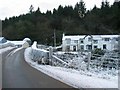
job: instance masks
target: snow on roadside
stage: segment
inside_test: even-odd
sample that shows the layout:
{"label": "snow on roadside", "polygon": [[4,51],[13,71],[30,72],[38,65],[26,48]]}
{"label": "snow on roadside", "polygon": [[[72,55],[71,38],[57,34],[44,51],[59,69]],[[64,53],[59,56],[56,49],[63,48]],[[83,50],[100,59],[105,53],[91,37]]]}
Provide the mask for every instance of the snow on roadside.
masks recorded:
{"label": "snow on roadside", "polygon": [[32,62],[34,61],[30,60],[30,56],[29,54],[31,50],[31,48],[27,48],[25,51],[24,55],[26,62],[27,62],[33,67],[50,76],[67,84],[72,86],[76,88],[82,88],[80,87],[85,88],[118,88],[118,80],[117,76],[114,80],[114,78],[112,79],[104,79],[89,75],[88,74],[80,73],[81,72],[76,70],[64,68],[62,67],[58,67],[46,65],[38,65],[37,62]]}
{"label": "snow on roadside", "polygon": [[10,47],[12,46],[0,49],[0,54],[9,50],[14,49],[14,47]]}
{"label": "snow on roadside", "polygon": [[12,55],[22,49],[23,49],[23,47],[19,47],[21,48],[18,48],[9,53],[7,56]]}

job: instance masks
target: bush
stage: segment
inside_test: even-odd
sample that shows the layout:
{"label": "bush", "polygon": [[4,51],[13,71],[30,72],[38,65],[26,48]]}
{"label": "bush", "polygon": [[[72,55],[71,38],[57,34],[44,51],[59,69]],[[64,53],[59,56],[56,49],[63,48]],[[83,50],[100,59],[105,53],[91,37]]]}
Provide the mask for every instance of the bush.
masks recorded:
{"label": "bush", "polygon": [[95,54],[104,55],[105,51],[97,48],[98,49],[96,49],[92,52]]}

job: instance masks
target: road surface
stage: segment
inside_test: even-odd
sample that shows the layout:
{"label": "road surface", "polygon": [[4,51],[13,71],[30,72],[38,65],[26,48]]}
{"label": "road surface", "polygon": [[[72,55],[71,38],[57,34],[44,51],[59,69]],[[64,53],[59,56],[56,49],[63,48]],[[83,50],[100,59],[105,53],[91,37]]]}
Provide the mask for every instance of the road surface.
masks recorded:
{"label": "road surface", "polygon": [[3,63],[2,68],[3,66],[2,71],[3,69],[2,73],[3,71],[2,77],[3,75],[2,80],[3,80],[2,83],[2,87],[5,88],[72,88],[72,87],[65,84],[46,75],[30,66],[24,59],[24,49],[22,49],[16,52],[17,53],[10,54],[8,55],[9,52],[11,52],[10,53],[14,51],[8,52],[7,53],[3,53],[2,57]]}

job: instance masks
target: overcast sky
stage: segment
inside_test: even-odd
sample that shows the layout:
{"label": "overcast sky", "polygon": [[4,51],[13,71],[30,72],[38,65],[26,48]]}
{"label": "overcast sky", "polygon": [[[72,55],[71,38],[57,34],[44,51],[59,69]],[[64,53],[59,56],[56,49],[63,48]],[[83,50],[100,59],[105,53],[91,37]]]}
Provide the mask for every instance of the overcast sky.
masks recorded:
{"label": "overcast sky", "polygon": [[[80,1],[81,0],[0,0],[0,19],[4,20],[7,16],[7,18],[14,16],[17,16],[21,14],[24,14],[29,12],[29,8],[31,4],[32,5],[34,6],[34,10],[36,10],[39,6],[41,11],[42,12],[46,12],[48,10],[53,10],[53,8],[56,8],[57,9],[59,5],[65,6],[66,5],[70,5],[75,6],[76,3]],[[89,9],[91,9],[95,6],[93,5],[97,5],[97,7],[100,7],[102,0],[84,0],[85,4],[86,4],[86,8]],[[110,5],[113,4],[114,0],[108,0],[110,3]]]}

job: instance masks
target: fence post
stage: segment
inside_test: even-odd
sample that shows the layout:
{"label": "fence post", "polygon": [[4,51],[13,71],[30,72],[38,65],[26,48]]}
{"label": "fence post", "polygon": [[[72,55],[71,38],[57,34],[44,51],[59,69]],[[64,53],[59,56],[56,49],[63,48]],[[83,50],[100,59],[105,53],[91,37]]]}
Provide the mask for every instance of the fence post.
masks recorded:
{"label": "fence post", "polygon": [[52,64],[52,57],[53,53],[53,49],[50,45],[49,50],[49,64],[53,65]]}
{"label": "fence post", "polygon": [[89,72],[90,64],[91,56],[91,52],[89,52],[88,55],[88,62],[87,69]]}

